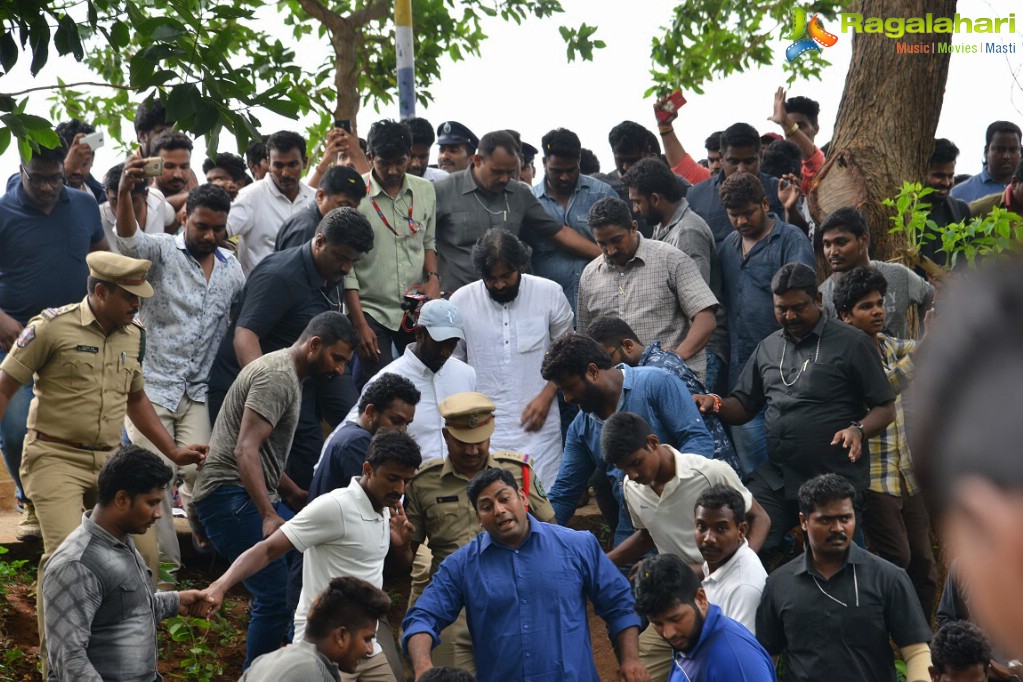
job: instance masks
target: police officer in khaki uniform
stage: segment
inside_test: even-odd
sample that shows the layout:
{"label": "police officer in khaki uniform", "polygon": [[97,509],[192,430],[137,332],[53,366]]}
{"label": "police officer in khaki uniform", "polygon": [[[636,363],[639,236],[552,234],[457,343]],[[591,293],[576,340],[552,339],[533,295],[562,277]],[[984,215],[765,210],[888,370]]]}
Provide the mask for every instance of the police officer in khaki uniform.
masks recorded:
{"label": "police officer in khaki uniform", "polygon": [[[146,278],[151,261],[133,259],[101,250],[87,255],[89,269],[88,294],[82,302],[46,310],[29,321],[0,367],[0,419],[16,389],[35,377],[34,397],[30,405],[21,471],[27,493],[34,502],[45,545],[37,576],[41,584],[45,562],[71,531],[80,526],[83,508],[91,508],[97,501],[97,476],[104,463],[120,443],[125,414],[162,453],[180,466],[201,463],[205,457],[206,446],[178,447],[162,425],[144,391],[142,364],[145,352],[145,331],[134,319],[142,299],[154,293]],[[155,534],[150,530],[138,544],[142,554],[157,557]],[[43,632],[41,602],[37,615]]]}
{"label": "police officer in khaki uniform", "polygon": [[[534,474],[528,455],[509,451],[489,452],[490,439],[494,431],[495,405],[489,398],[478,392],[464,392],[450,396],[439,404],[439,411],[445,422],[443,434],[448,450],[447,458],[430,460],[422,465],[406,490],[406,516],[413,526],[413,551],[427,539],[433,556],[428,576],[434,574],[443,560],[478,535],[482,531],[466,490],[468,482],[483,469],[499,467],[513,474],[522,490],[528,490],[528,511],[539,520],[554,523],[554,513],[541,483]],[[457,620],[441,633],[441,644],[432,652],[435,665],[445,665],[476,672],[471,643],[463,611]],[[414,603],[429,580],[413,584],[410,605]]]}

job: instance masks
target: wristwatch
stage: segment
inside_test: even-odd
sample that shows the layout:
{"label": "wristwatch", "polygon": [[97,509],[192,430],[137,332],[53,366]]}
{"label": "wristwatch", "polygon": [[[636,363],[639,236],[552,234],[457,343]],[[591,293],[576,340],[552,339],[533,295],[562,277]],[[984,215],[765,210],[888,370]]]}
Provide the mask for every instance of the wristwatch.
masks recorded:
{"label": "wristwatch", "polygon": [[858,429],[861,433],[861,437],[865,437],[864,427],[862,423],[854,420],[850,422],[850,425]]}
{"label": "wristwatch", "polygon": [[427,280],[432,276],[436,277],[439,283],[441,280],[441,276],[439,272],[433,271],[429,271],[424,274],[426,274],[426,278]]}

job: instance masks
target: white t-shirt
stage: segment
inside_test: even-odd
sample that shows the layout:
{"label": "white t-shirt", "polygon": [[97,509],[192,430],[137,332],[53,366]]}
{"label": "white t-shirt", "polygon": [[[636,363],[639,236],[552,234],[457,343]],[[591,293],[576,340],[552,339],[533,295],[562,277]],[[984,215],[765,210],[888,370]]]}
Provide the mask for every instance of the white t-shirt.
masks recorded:
{"label": "white t-shirt", "polygon": [[703,561],[695,539],[695,503],[701,493],[715,484],[724,484],[739,491],[748,510],[752,505],[753,497],[728,464],[696,454],[681,453],[670,446],[664,445],[674,454],[676,470],[675,478],[666,484],[660,496],[649,486],[636,483],[627,477],[624,481],[624,495],[635,529],[646,529],[652,538],[659,553],[674,554],[690,564]]}
{"label": "white t-shirt", "polygon": [[522,274],[518,296],[510,303],[497,303],[490,297],[481,279],[460,288],[451,296],[451,301],[460,311],[465,322],[464,350],[460,347],[458,352],[464,352],[468,363],[476,372],[476,390],[490,398],[496,405],[495,431],[491,439],[491,451],[512,450],[529,454],[536,474],[547,490],[553,486],[558,473],[562,454],[560,415],[557,400],[553,402],[543,427],[538,431],[528,432],[519,423],[525,407],[547,386],[539,371],[552,341],[573,329],[573,313],[561,286],[551,280]]}
{"label": "white t-shirt", "polygon": [[[154,187],[149,187],[146,199],[147,211],[146,221],[142,231],[148,234],[166,234],[166,227],[175,225],[176,221],[175,211],[172,206],[168,203],[160,190]],[[106,237],[111,251],[120,254],[115,237],[116,223],[116,216],[109,203],[106,202],[100,205],[101,219]]]}
{"label": "white t-shirt", "polygon": [[274,251],[276,236],[284,222],[314,199],[316,191],[303,182],[299,182],[299,190],[294,201],[289,200],[275,185],[268,173],[264,178],[241,189],[232,205],[228,217],[227,228],[229,236],[239,236],[237,256],[247,277],[260,261]]}
{"label": "white t-shirt", "polygon": [[710,574],[708,563],[703,563],[703,585],[709,602],[718,605],[725,615],[739,622],[755,635],[756,631],[755,626],[756,614],[767,578],[767,573],[755,552],[744,541],[734,555],[714,572]]}
{"label": "white t-shirt", "polygon": [[[363,579],[378,588],[382,587],[384,560],[390,547],[390,510],[385,507],[380,513],[375,510],[360,483],[362,477],[354,477],[346,488],[339,488],[318,497],[280,528],[295,547],[304,554],[301,595],[294,619],[295,641],[302,641],[307,614],[317,596],[328,586],[332,578],[348,576]],[[374,643],[374,653],[380,653],[379,645]]]}
{"label": "white t-shirt", "polygon": [[[463,392],[473,392],[477,390],[476,372],[470,366],[454,357],[450,357],[436,374],[426,367],[413,352],[415,343],[406,347],[404,354],[384,367],[367,383],[362,392],[364,394],[377,378],[386,373],[399,375],[411,381],[421,394],[421,398],[416,407],[414,421],[408,425],[408,433],[419,445],[423,460],[446,456],[446,448],[442,433],[444,421],[439,412],[439,403],[451,395]],[[346,416],[344,422],[355,422],[358,416],[358,401]]]}

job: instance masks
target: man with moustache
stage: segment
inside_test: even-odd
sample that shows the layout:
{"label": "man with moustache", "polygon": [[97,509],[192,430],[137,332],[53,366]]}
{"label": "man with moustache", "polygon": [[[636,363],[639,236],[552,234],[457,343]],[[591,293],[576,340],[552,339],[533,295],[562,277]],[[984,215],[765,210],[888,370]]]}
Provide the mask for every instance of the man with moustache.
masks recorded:
{"label": "man with moustache", "polygon": [[628,582],[605,556],[594,535],[539,522],[527,515],[525,491],[520,489],[514,475],[502,468],[488,468],[473,477],[466,492],[484,531],[445,560],[420,599],[405,615],[402,643],[410,657],[417,678],[433,666],[430,650],[437,645],[440,632],[455,620],[464,606],[480,680],[556,679],[565,682],[598,682],[586,614],[588,599],[597,614],[606,621],[620,660],[619,678],[625,682],[649,682],[649,676],[638,658],[638,620]]}
{"label": "man with moustache", "polygon": [[263,178],[242,189],[233,203],[229,217],[228,232],[231,237],[240,237],[238,245],[238,257],[246,276],[250,275],[257,264],[274,251],[275,238],[283,223],[306,205],[307,201],[314,198],[316,192],[301,180],[308,162],[306,140],[298,134],[290,131],[280,131],[268,136],[266,143],[269,159],[268,173]]}
{"label": "man with moustache", "polygon": [[49,680],[158,680],[156,623],[173,615],[185,615],[189,607],[197,604],[201,595],[197,590],[153,592],[131,535],[140,535],[160,517],[161,498],[165,497],[173,473],[155,454],[129,444],[108,459],[98,475],[97,504],[81,516],[81,525],[68,536],[53,555],[38,597],[45,603],[45,627],[50,647],[47,657]]}
{"label": "man with moustache", "polygon": [[501,130],[486,134],[480,141],[478,152],[472,158],[472,165],[467,169],[455,172],[435,184],[437,199],[437,249],[443,285],[448,292],[474,281],[471,260],[471,248],[482,234],[494,227],[505,229],[528,243],[549,240],[559,248],[581,257],[594,258],[600,254],[595,244],[571,228],[551,218],[526,184],[514,181],[520,170],[520,146],[508,131]]}
{"label": "man with moustache", "polygon": [[[193,498],[199,517],[215,548],[231,562],[273,533],[305,503],[307,495],[287,474],[284,467],[300,418],[302,382],[315,376],[330,377],[342,373],[356,346],[354,330],[345,316],[336,310],[314,316],[292,346],[260,356],[245,367],[230,388],[211,435],[209,464],[200,471],[193,489]],[[290,613],[286,606],[287,567],[284,558],[276,558],[245,583],[253,597],[247,640],[246,667],[257,656],[277,648],[286,634]]]}
{"label": "man with moustache", "polygon": [[408,173],[432,182],[447,176],[447,171],[429,165],[431,149],[436,139],[433,127],[427,119],[419,117],[411,117],[400,121],[402,125],[408,130],[412,138],[412,144],[408,169]]}
{"label": "man with moustache", "polygon": [[988,126],[985,133],[984,162],[981,172],[950,189],[950,196],[969,203],[983,197],[1003,192],[1008,184],[1014,169],[1021,159],[1021,130],[1018,125],[1007,121],[995,121]]}
{"label": "man with moustache", "polygon": [[797,492],[804,481],[823,473],[838,473],[854,487],[858,504],[870,481],[870,463],[867,440],[881,432],[895,418],[894,393],[886,377],[879,356],[868,337],[855,328],[823,315],[814,269],[803,263],[788,263],[778,270],[771,283],[775,314],[781,329],[769,335],[757,345],[728,398],[712,394],[692,396],[703,412],[716,413],[724,424],[747,424],[766,406],[767,459],[748,477],[747,486],[771,517],[771,527],[761,552],[775,550],[798,517]]}
{"label": "man with moustache", "polygon": [[[465,335],[463,318],[457,307],[447,299],[436,299],[425,303],[419,311],[414,332],[414,342],[406,346],[404,353],[382,369],[363,389],[362,396],[366,395],[376,381],[387,374],[395,374],[409,379],[420,393],[421,398],[416,410],[414,421],[408,425],[408,431],[415,439],[421,449],[424,460],[445,456],[446,448],[442,434],[443,422],[438,406],[446,398],[457,393],[476,390],[476,372],[472,367],[452,355],[458,343]],[[353,407],[345,419],[346,423],[358,420],[357,407]]]}
{"label": "man with moustache", "polygon": [[[208,442],[212,428],[206,404],[208,377],[220,343],[227,332],[232,305],[238,301],[245,282],[239,262],[229,250],[217,246],[225,239],[230,199],[224,190],[208,183],[190,191],[182,235],[148,234],[138,228],[130,193],[143,176],[144,159],[136,158],[127,160],[118,187],[115,245],[122,254],[152,261],[149,276],[155,294],[141,307],[140,318],[149,333],[148,361],[144,365],[146,391],[162,423],[178,444]],[[164,498],[161,517],[154,527],[161,553],[170,565],[171,582],[181,564],[181,554],[174,528],[170,494]],[[125,424],[130,441],[153,452],[155,448],[129,419]],[[185,483],[180,490],[187,510],[190,502],[190,490],[197,472],[193,466],[180,471]],[[155,575],[160,575],[159,562],[149,564]]]}
{"label": "man with moustache", "polygon": [[439,125],[436,132],[436,139],[438,147],[438,168],[449,174],[468,169],[479,144],[479,138],[467,127],[456,121],[446,121]]}
{"label": "man with moustache", "polygon": [[[412,438],[400,431],[385,431],[377,434],[371,442],[360,477],[353,478],[349,485],[322,495],[289,520],[235,559],[225,573],[205,590],[203,595],[211,611],[219,608],[227,591],[239,582],[246,581],[278,562],[289,552],[297,550],[303,553],[302,594],[294,618],[294,639],[300,642],[304,638],[309,610],[318,594],[336,577],[354,577],[364,580],[378,589],[382,587],[385,562],[394,563],[399,571],[412,563],[410,543],[412,529],[401,506],[401,499],[421,460],[419,450]],[[397,659],[390,629],[380,620],[380,643],[374,645],[373,654],[360,660],[352,679],[367,682],[396,682],[383,647],[387,647]]]}
{"label": "man with moustache", "polygon": [[189,189],[195,186],[195,176],[190,166],[190,162],[193,145],[192,139],[183,133],[169,129],[151,140],[151,155],[160,157],[163,162],[163,173],[153,179],[153,184],[173,208],[176,213],[186,204]]}
{"label": "man with moustache", "polygon": [[847,480],[835,474],[824,474],[806,481],[799,489],[799,521],[807,542],[806,551],[769,575],[756,619],[757,638],[771,656],[784,656],[786,680],[793,682],[818,682],[822,680],[896,682],[892,639],[906,664],[906,682],[930,682],[928,645],[932,635],[908,576],[901,569],[850,542],[857,526],[853,500],[857,492]]}
{"label": "man with moustache", "polygon": [[402,353],[413,338],[413,330],[403,327],[406,315],[401,303],[410,289],[417,290],[431,299],[439,298],[441,290],[437,259],[436,230],[436,196],[431,182],[407,173],[413,139],[403,124],[388,120],[373,123],[368,136],[368,147],[373,169],[363,178],[367,191],[358,208],[374,229],[374,249],[360,260],[345,277],[344,290],[346,308],[359,337],[359,364],[355,379],[357,386],[365,385],[380,369]]}
{"label": "man with moustache", "polygon": [[[145,278],[152,263],[108,252],[94,252],[85,257],[89,270],[87,296],[79,303],[47,309],[29,321],[0,367],[0,419],[20,386],[34,379],[33,396],[26,423],[28,431],[21,469],[27,495],[34,503],[44,545],[37,578],[43,585],[45,567],[52,553],[79,524],[82,505],[96,499],[98,471],[120,443],[122,426],[126,415],[161,453],[180,467],[204,462],[206,448],[202,445],[179,446],[164,427],[144,390],[145,329],[136,320],[141,298],[149,298],[154,290]],[[45,633],[43,608],[38,609],[40,632]]]}
{"label": "man with moustache", "polygon": [[[414,604],[444,559],[478,535],[482,531],[467,495],[466,483],[484,469],[498,467],[510,472],[521,488],[527,491],[527,509],[538,521],[553,522],[554,514],[528,453],[492,449],[492,437],[495,432],[495,405],[486,395],[476,392],[454,394],[441,403],[440,412],[445,421],[443,432],[448,454],[445,459],[433,459],[421,466],[408,488],[405,503],[407,516],[413,527],[413,551],[428,540],[431,557],[428,575],[420,577],[414,574],[410,603]],[[439,634],[441,642],[434,654],[435,662],[475,672],[476,666],[463,611],[456,621]]]}
{"label": "man with moustache", "polygon": [[[341,281],[361,256],[373,248],[373,231],[366,218],[355,209],[345,207],[331,210],[319,224],[316,236],[303,246],[271,254],[253,272],[246,282],[239,311],[220,346],[211,371],[207,401],[211,422],[215,421],[227,391],[243,367],[264,354],[290,346],[300,335],[310,320],[318,314],[329,310],[340,311],[342,306]],[[323,443],[322,420],[335,427],[358,398],[350,374],[335,378],[314,378],[303,384],[302,415],[288,459],[288,475],[303,489],[307,489]]]}
{"label": "man with moustache", "polygon": [[540,371],[546,352],[553,340],[572,330],[573,315],[566,296],[555,282],[524,273],[530,263],[526,248],[513,234],[495,227],[489,231],[473,246],[473,264],[481,279],[461,288],[452,295],[451,302],[461,311],[463,319],[475,321],[465,329],[465,352],[468,364],[476,370],[476,389],[493,400],[501,416],[492,440],[495,449],[528,452],[541,480],[550,486],[556,478],[562,454],[561,432],[556,400],[557,386],[542,378]]}

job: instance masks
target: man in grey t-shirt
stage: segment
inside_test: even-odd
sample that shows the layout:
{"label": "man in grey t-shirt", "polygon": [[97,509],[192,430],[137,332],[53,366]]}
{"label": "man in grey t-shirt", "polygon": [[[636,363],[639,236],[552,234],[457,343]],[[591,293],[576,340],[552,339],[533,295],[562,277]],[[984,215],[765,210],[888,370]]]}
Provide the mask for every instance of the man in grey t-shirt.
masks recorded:
{"label": "man in grey t-shirt", "polygon": [[[281,498],[296,510],[303,507],[308,493],[297,487],[283,471],[299,417],[302,381],[310,377],[340,376],[358,343],[354,328],[344,315],[332,310],[315,316],[292,346],[264,355],[246,366],[229,389],[213,430],[207,464],[199,473],[192,495],[198,515],[216,549],[230,561],[281,527],[292,514]],[[255,657],[278,648],[291,622],[286,599],[288,567],[283,556],[244,582],[252,596],[252,612],[248,630],[246,668]]]}
{"label": "man in grey t-shirt", "polygon": [[918,325],[922,323],[924,315],[933,303],[934,287],[904,265],[869,259],[869,233],[864,215],[857,209],[852,207],[843,207],[829,214],[817,231],[821,246],[832,273],[819,287],[825,311],[830,318],[838,319],[833,300],[835,286],[845,273],[857,267],[874,267],[884,276],[889,288],[885,298],[886,318],[884,332],[890,336],[906,339],[922,336],[923,328],[919,327],[913,335],[909,323],[909,311],[915,309]]}

